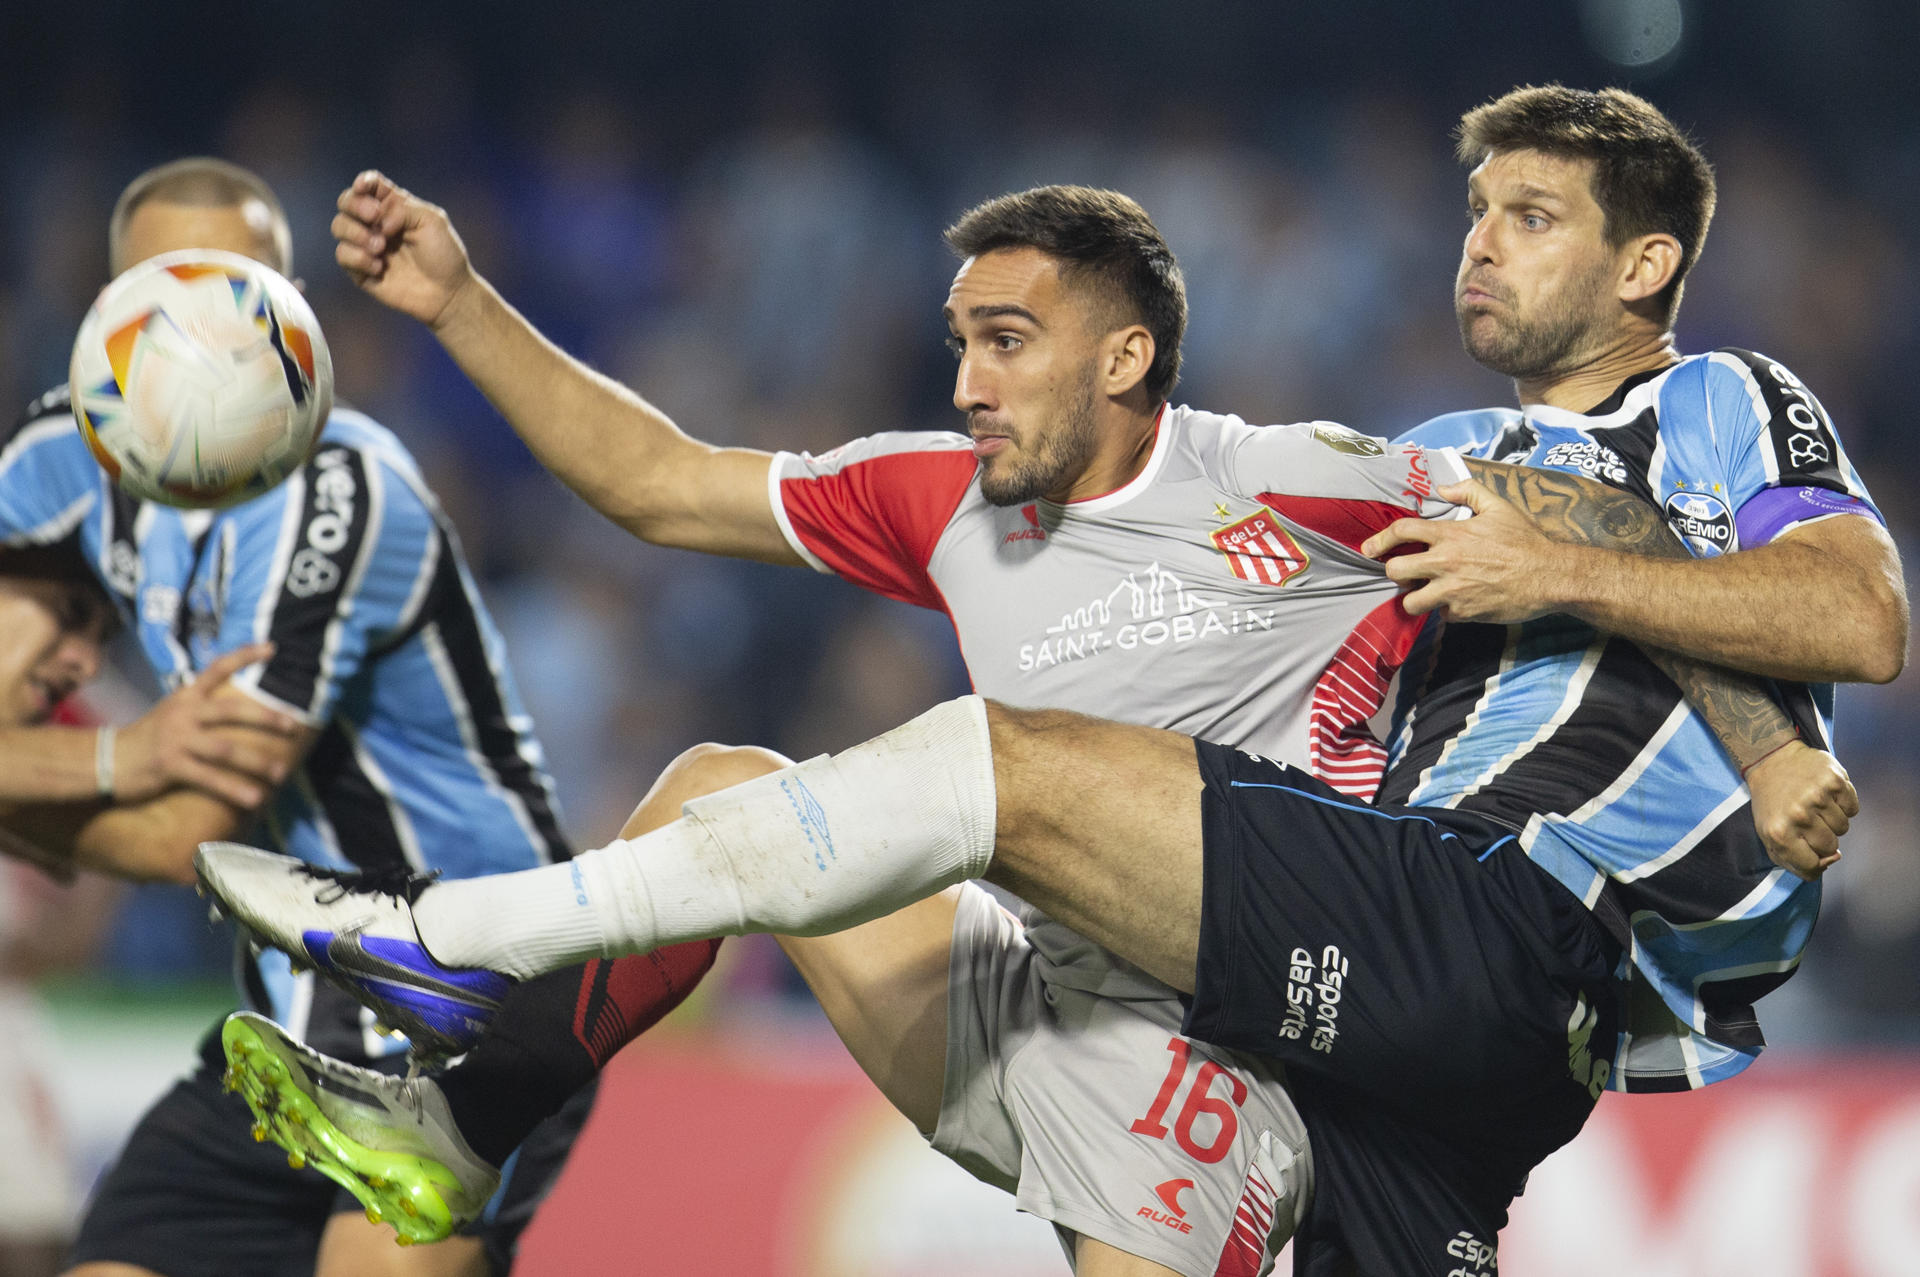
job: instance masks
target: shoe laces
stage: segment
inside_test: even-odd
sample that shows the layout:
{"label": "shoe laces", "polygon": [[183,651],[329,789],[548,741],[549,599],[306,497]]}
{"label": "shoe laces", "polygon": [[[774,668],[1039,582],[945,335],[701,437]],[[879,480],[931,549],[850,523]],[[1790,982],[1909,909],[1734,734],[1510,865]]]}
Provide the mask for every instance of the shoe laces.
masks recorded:
{"label": "shoe laces", "polygon": [[421,893],[442,876],[438,870],[423,874],[403,865],[361,870],[342,870],[325,868],[302,862],[297,867],[299,872],[321,884],[314,897],[318,904],[333,904],[349,895],[380,895],[395,898],[409,905],[415,903]]}

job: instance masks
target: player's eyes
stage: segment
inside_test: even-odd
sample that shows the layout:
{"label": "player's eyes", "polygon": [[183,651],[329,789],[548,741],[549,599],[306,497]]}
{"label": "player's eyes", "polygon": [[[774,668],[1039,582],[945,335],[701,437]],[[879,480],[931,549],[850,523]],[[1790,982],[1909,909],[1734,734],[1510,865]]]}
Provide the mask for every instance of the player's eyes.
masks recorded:
{"label": "player's eyes", "polygon": [[92,627],[95,615],[95,609],[89,601],[75,597],[68,597],[62,601],[58,609],[57,622],[63,632],[71,634],[82,633]]}
{"label": "player's eyes", "polygon": [[1522,223],[1528,230],[1544,230],[1548,225],[1548,221],[1542,214],[1531,213],[1523,216]]}
{"label": "player's eyes", "polygon": [[965,341],[956,335],[950,335],[945,339],[944,344],[956,360],[964,356],[965,349]]}
{"label": "player's eyes", "polygon": [[1022,339],[1013,333],[1000,333],[994,339],[995,348],[1004,351],[1010,351],[1017,350],[1023,343]]}

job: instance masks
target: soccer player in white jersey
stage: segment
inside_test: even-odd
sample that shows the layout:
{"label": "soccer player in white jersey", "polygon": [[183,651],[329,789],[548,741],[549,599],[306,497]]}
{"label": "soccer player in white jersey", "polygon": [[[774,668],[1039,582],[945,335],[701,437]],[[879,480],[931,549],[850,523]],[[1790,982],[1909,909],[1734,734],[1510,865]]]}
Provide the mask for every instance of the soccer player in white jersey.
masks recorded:
{"label": "soccer player in white jersey", "polygon": [[[1466,813],[1384,814],[1269,762],[1206,745],[1179,735],[971,702],[943,708],[879,742],[689,806],[689,819],[584,865],[564,894],[527,878],[428,890],[417,898],[419,935],[439,958],[530,973],[557,959],[688,935],[842,927],[982,871],[1162,977],[1218,1009],[1243,964],[1269,1019],[1245,1030],[1229,997],[1215,1031],[1309,1069],[1334,1060],[1359,1088],[1343,1101],[1316,1082],[1318,1112],[1333,1114],[1342,1178],[1315,1201],[1307,1271],[1444,1272],[1464,1253],[1488,1258],[1515,1174],[1575,1130],[1605,1078],[1622,947],[1519,847],[1519,833]],[[1331,428],[1268,430],[1161,405],[1175,344],[1149,308],[1119,303],[1064,252],[1015,239],[974,242],[948,302],[962,361],[955,402],[970,413],[973,473],[947,487],[941,446],[877,439],[836,457],[779,461],[695,444],[640,401],[546,346],[470,269],[442,214],[369,173],[342,197],[339,258],[378,296],[427,322],[554,470],[627,527],[652,540],[785,561],[813,559],[879,589],[968,610],[968,564],[1018,574],[1044,555],[1071,554],[1137,514],[1129,548],[1210,546],[1213,572],[1170,572],[1159,555],[1091,593],[1046,598],[1053,616],[1025,644],[960,624],[975,675],[1049,678],[1069,704],[1075,673],[1101,665],[1143,682],[1134,699],[1160,697],[1175,654],[1264,632],[1226,582],[1259,583],[1315,620],[1315,585],[1346,576],[1352,615],[1306,681],[1326,694],[1277,751],[1364,788],[1371,750],[1356,729],[1379,693],[1366,675],[1390,669],[1411,636],[1355,551],[1400,512],[1432,515],[1434,482],[1464,473],[1449,453],[1390,449]],[[1810,879],[1830,854],[1852,800],[1827,756],[1796,742],[1782,712],[1749,683],[1721,682],[1751,695],[1723,737],[1758,796],[1780,776],[1800,778],[1767,849]],[[855,1023],[848,1044],[923,1130],[955,1113],[905,1084],[900,1059],[929,1052],[924,1027],[948,1014],[947,1102],[965,1107],[968,979],[918,984],[914,1019]],[[1474,1114],[1491,1088],[1525,1115],[1515,1139],[1471,1152],[1398,1114],[1374,1123],[1368,1105],[1427,1101],[1436,1078]],[[237,852],[203,859],[216,888],[258,928],[279,936],[315,893],[261,884]],[[1316,854],[1283,886],[1249,877],[1233,859],[1275,861],[1259,829],[1305,839]],[[1349,955],[1305,933],[1356,919],[1407,937],[1397,949],[1376,935]],[[1489,482],[1575,508],[1582,489],[1561,475],[1513,483],[1497,468],[1476,468]],[[1666,534],[1612,503],[1598,522],[1565,518],[1552,534],[1596,541],[1604,523]],[[1165,1103],[1134,1120],[1132,1133],[1162,1141],[1182,1077],[1169,1075]],[[965,901],[947,906],[959,974],[976,948]],[[1384,1150],[1398,1150],[1389,1192],[1356,1189]],[[1501,499],[1469,484],[1447,494],[1500,519]],[[1184,487],[1206,510],[1192,514],[1141,499]],[[862,476],[809,500],[787,490],[851,470]],[[1717,691],[1670,657],[1659,657],[1711,709]],[[1149,710],[1187,728],[1178,697]],[[1054,188],[1029,197],[1070,203],[1093,195]],[[1669,283],[1673,262],[1625,286]],[[869,966],[928,948],[870,951]],[[1031,1123],[1016,1130],[1030,1141],[1063,1137]],[[1462,1024],[1435,1023],[1454,996]],[[1291,915],[1320,889],[1319,914]],[[1637,319],[1638,293],[1611,298]],[[1054,960],[1032,930],[1022,948]]]}

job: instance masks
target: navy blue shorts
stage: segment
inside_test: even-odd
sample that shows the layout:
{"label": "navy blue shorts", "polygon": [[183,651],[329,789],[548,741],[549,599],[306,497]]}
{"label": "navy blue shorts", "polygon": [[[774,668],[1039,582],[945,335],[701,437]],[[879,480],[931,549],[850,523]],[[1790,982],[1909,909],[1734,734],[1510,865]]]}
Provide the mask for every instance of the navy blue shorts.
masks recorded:
{"label": "navy blue shorts", "polygon": [[1525,856],[1513,831],[1475,816],[1436,808],[1378,807],[1353,801],[1296,769],[1218,745],[1198,741],[1205,861],[1196,989],[1184,1029],[1190,1036],[1281,1060],[1308,1130],[1315,1164],[1316,1195],[1296,1239],[1296,1274],[1318,1277],[1491,1274],[1494,1240],[1530,1169],[1579,1131],[1604,1085],[1620,1019],[1613,973],[1621,952],[1575,896]]}

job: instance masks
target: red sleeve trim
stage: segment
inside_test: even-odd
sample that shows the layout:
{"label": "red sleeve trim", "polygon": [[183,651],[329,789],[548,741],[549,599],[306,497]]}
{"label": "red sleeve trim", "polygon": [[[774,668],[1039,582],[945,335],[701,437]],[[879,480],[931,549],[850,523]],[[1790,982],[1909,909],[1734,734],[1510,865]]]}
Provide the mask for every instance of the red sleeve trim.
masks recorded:
{"label": "red sleeve trim", "polygon": [[855,461],[830,474],[782,478],[779,483],[780,500],[794,534],[809,552],[848,581],[888,597],[941,611],[945,602],[927,571],[933,551],[973,479],[977,464],[970,450],[902,451]]}

